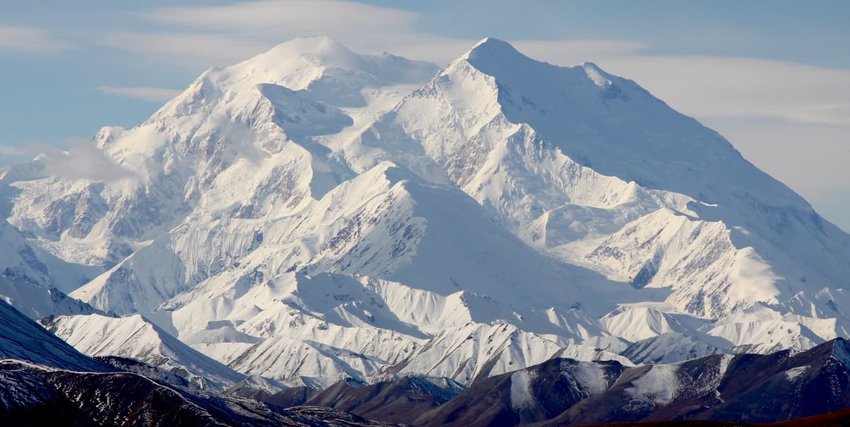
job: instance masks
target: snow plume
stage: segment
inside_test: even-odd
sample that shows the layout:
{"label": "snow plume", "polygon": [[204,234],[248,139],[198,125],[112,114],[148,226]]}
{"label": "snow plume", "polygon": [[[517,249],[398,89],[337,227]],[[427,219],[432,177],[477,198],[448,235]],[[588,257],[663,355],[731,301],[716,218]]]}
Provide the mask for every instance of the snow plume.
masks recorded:
{"label": "snow plume", "polygon": [[61,150],[50,147],[39,147],[40,154],[39,158],[44,166],[45,173],[51,176],[56,176],[71,179],[87,179],[93,181],[111,182],[137,178],[137,174],[121,165],[117,164],[103,152],[96,147],[92,141],[84,140],[68,140],[67,149]]}
{"label": "snow plume", "polygon": [[515,371],[511,376],[511,386],[510,390],[511,406],[516,410],[528,408],[533,408],[535,404],[535,399],[532,391],[531,386],[536,374],[532,371],[524,370]]}
{"label": "snow plume", "polygon": [[626,391],[634,397],[648,399],[659,405],[665,405],[671,402],[676,396],[678,385],[678,380],[676,376],[676,371],[679,365],[654,365],[643,375],[632,382],[633,386]]}

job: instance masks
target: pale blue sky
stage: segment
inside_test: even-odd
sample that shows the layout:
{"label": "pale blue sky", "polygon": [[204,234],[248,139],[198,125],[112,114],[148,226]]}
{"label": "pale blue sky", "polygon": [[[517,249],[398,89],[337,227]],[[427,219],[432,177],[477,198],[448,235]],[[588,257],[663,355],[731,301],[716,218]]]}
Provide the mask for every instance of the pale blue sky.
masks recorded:
{"label": "pale blue sky", "polygon": [[628,1],[373,0],[356,3],[335,0],[122,2],[99,0],[57,1],[6,2],[0,9],[0,162],[9,163],[13,152],[31,151],[33,145],[60,145],[71,139],[89,138],[103,125],[131,126],[145,119],[172,91],[185,87],[203,69],[248,57],[296,35],[328,34],[354,49],[366,52],[386,50],[411,57],[444,63],[487,35],[509,40],[531,56],[566,65],[591,59],[610,71],[634,79],[684,113],[691,114],[728,137],[750,160],[801,193],[827,218],[850,230],[850,107],[850,1]]}

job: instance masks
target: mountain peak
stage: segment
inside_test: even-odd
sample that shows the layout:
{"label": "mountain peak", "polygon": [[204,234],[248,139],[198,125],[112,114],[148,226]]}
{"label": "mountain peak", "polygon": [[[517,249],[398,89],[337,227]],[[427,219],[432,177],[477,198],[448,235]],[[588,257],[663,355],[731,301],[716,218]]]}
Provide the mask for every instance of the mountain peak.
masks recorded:
{"label": "mountain peak", "polygon": [[506,49],[515,50],[515,48],[509,43],[503,40],[492,37],[485,37],[473,46],[471,50],[484,49]]}
{"label": "mountain peak", "polygon": [[528,60],[530,59],[518,51],[509,43],[505,41],[491,37],[488,37],[481,40],[468,51],[468,52],[461,57],[474,65],[490,63],[491,61],[504,62],[511,62],[517,60]]}
{"label": "mountain peak", "polygon": [[296,91],[305,89],[312,85],[322,86],[328,93],[318,96],[319,100],[334,105],[341,100],[349,101],[353,98],[361,98],[359,91],[363,86],[377,86],[400,83],[420,83],[425,81],[436,72],[437,67],[429,63],[407,60],[403,58],[390,55],[372,55],[355,52],[332,38],[325,36],[315,36],[288,40],[259,55],[227,68],[229,74],[237,81],[255,83],[271,83],[281,85]]}
{"label": "mountain peak", "polygon": [[274,47],[257,57],[267,60],[275,59],[273,60],[291,61],[296,58],[305,57],[314,59],[322,63],[339,61],[348,62],[358,57],[358,55],[339,42],[332,38],[327,36],[314,36],[312,37],[301,37],[288,40]]}
{"label": "mountain peak", "polygon": [[540,79],[544,77],[557,80],[576,79],[583,80],[585,76],[596,86],[604,88],[612,85],[614,76],[610,75],[593,62],[586,62],[581,65],[573,67],[562,67],[539,61],[525,55],[508,42],[490,37],[481,40],[460,58],[485,73],[505,79],[517,80],[524,85],[529,75],[537,75]]}
{"label": "mountain peak", "polygon": [[595,64],[591,62],[585,62],[582,66],[582,68],[585,72],[588,78],[597,86],[602,87],[606,87],[612,85],[612,82],[609,75],[599,67]]}

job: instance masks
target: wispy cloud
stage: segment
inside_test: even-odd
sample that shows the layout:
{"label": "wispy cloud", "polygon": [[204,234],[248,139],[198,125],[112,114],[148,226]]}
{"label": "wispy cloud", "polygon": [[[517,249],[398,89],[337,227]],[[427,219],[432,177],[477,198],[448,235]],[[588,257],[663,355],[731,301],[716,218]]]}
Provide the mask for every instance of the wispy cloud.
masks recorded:
{"label": "wispy cloud", "polygon": [[599,62],[609,58],[617,58],[630,55],[636,55],[650,48],[646,44],[638,42],[621,40],[514,40],[513,44],[518,50],[533,58],[561,65],[569,66],[586,62]]}
{"label": "wispy cloud", "polygon": [[39,152],[39,160],[44,166],[45,172],[50,176],[56,176],[71,179],[85,179],[93,181],[102,181],[106,182],[137,178],[137,174],[130,170],[116,163],[102,151],[96,147],[92,140],[68,140],[66,149],[58,149],[44,146],[36,147]]}
{"label": "wispy cloud", "polygon": [[5,156],[17,156],[27,154],[31,151],[24,147],[16,146],[12,146],[0,145],[0,155]]}
{"label": "wispy cloud", "polygon": [[180,93],[181,91],[176,89],[153,87],[123,87],[101,86],[97,90],[107,94],[128,97],[153,102],[163,102],[169,100]]}
{"label": "wispy cloud", "polygon": [[16,164],[33,160],[43,166],[42,176],[60,177],[75,180],[82,179],[100,182],[109,182],[124,181],[131,183],[138,178],[138,174],[114,161],[95,145],[94,141],[81,139],[69,139],[64,142],[64,147],[57,147],[36,143],[28,143],[13,146],[7,145],[0,145],[0,167]]}
{"label": "wispy cloud", "polygon": [[[20,146],[9,146],[0,144],[0,168],[25,161],[32,158],[34,154],[32,151]],[[0,175],[2,175],[1,171]]]}
{"label": "wispy cloud", "polygon": [[46,51],[62,49],[69,47],[68,43],[61,40],[49,31],[40,28],[17,26],[0,26],[0,51],[4,50],[17,51]]}
{"label": "wispy cloud", "polygon": [[228,65],[249,57],[273,47],[276,43],[270,40],[259,40],[233,34],[196,33],[186,32],[157,32],[153,33],[135,32],[117,32],[102,34],[96,38],[96,42],[102,45],[142,55],[152,60],[172,65],[176,65],[198,71],[214,65]]}
{"label": "wispy cloud", "polygon": [[364,32],[377,32],[392,33],[400,30],[408,33],[410,25],[417,19],[417,14],[398,9],[374,6],[357,2],[337,0],[285,0],[267,1],[249,1],[220,6],[174,7],[158,8],[144,15],[148,18],[157,22],[217,31],[228,31],[261,38],[300,35],[323,35],[332,32],[332,36],[347,36],[358,35]]}
{"label": "wispy cloud", "polygon": [[[386,51],[412,58],[445,64],[463,53],[479,40],[444,36],[416,30],[419,14],[390,7],[382,7],[344,0],[260,0],[213,6],[165,7],[155,9],[139,15],[144,19],[173,30],[155,32],[122,32],[103,34],[99,39],[100,43],[111,47],[136,52],[164,62],[173,63],[199,70],[214,65],[226,65],[245,59],[291,38],[318,35],[327,35],[340,41],[350,48],[363,53],[378,53]],[[644,44],[618,40],[583,40],[549,41],[525,40],[519,42],[518,46],[533,53],[556,49],[563,58],[566,54],[577,62],[619,54],[634,53],[645,48]]]}
{"label": "wispy cloud", "polygon": [[[392,35],[398,35],[402,38],[411,33],[410,28],[417,15],[410,12],[341,0],[281,0],[277,1],[249,1],[217,6],[167,7],[157,8],[139,15],[143,19],[163,27],[165,31],[149,32],[112,32],[102,34],[95,39],[99,44],[144,55],[152,59],[197,70],[216,65],[227,65],[252,56],[291,38],[304,36],[327,35],[344,41],[349,47],[363,51],[392,49],[386,42],[393,39]],[[380,46],[369,41],[383,40],[384,44]]]}
{"label": "wispy cloud", "polygon": [[608,71],[631,78],[674,107],[690,115],[703,118],[764,117],[804,123],[850,127],[850,70],[836,69],[785,62],[750,58],[707,56],[621,56],[601,60],[601,65]]}
{"label": "wispy cloud", "polygon": [[0,146],[0,166],[21,162],[27,159],[32,159],[44,166],[43,172],[44,176],[56,176],[71,179],[87,179],[93,181],[102,181],[106,182],[137,179],[138,175],[133,171],[115,162],[95,145],[94,141],[81,139],[70,139],[65,142],[65,147],[55,147],[42,144],[30,143],[14,146]]}

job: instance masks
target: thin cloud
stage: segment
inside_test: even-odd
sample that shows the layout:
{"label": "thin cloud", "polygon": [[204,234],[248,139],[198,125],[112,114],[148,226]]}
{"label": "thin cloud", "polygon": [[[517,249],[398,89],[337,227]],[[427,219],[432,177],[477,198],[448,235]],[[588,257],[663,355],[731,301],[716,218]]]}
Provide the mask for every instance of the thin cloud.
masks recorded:
{"label": "thin cloud", "polygon": [[417,14],[398,9],[381,7],[349,1],[335,0],[281,0],[277,1],[250,1],[220,6],[174,7],[158,8],[142,16],[159,23],[210,30],[227,31],[247,35],[266,37],[281,37],[294,35],[324,35],[331,31],[336,35],[349,35],[372,31],[391,33],[400,30],[408,31],[409,26],[417,19]]}
{"label": "thin cloud", "polygon": [[30,151],[23,147],[15,146],[8,146],[0,145],[0,155],[7,156],[16,156],[28,154]]}
{"label": "thin cloud", "polygon": [[128,97],[151,102],[162,102],[167,101],[178,95],[181,91],[176,89],[153,87],[122,87],[102,86],[97,89],[106,94]]}
{"label": "thin cloud", "polygon": [[636,55],[649,48],[645,43],[620,40],[518,40],[512,42],[515,47],[526,55],[536,59],[566,66],[570,66],[587,62],[598,62],[610,58],[615,58],[630,55]]}
{"label": "thin cloud", "polygon": [[56,176],[69,179],[84,179],[94,181],[110,182],[138,178],[136,173],[116,163],[102,151],[96,147],[92,140],[68,140],[67,149],[61,150],[49,147],[39,147],[39,160],[44,166],[44,171],[50,176]]}
{"label": "thin cloud", "polygon": [[50,32],[40,28],[17,26],[0,26],[0,51],[6,50],[11,51],[35,51],[42,52],[67,48],[70,44],[60,40]]}
{"label": "thin cloud", "polygon": [[117,48],[132,50],[159,59],[201,70],[213,65],[228,65],[269,49],[282,42],[297,37],[327,35],[340,41],[350,48],[365,53],[377,53],[388,51],[413,58],[441,62],[446,61],[462,53],[471,46],[474,40],[450,38],[418,33],[411,29],[418,17],[416,13],[344,0],[282,0],[278,1],[251,1],[215,6],[162,7],[140,15],[144,19],[181,31],[150,33],[115,33],[101,36],[101,43]]}
{"label": "thin cloud", "polygon": [[[197,32],[149,35],[128,33],[110,35],[103,39],[112,46],[134,46],[137,50],[185,63],[192,60],[204,62],[204,66],[228,64],[268,49],[281,42],[295,37],[326,35],[341,41],[350,48],[365,53],[379,53],[385,51],[416,59],[445,64],[463,53],[479,40],[441,36],[413,30],[420,16],[413,12],[341,0],[282,0],[278,1],[250,1],[218,6],[172,7],[157,8],[140,16],[162,25],[169,25]],[[553,48],[582,62],[590,56],[596,58],[614,54],[633,53],[646,47],[639,43],[615,40],[598,40],[538,41],[520,41],[520,47],[533,53]]]}
{"label": "thin cloud", "polygon": [[[19,146],[14,146],[0,145],[0,169],[1,169],[7,166],[22,162],[33,157],[34,153],[26,148]],[[0,175],[2,175],[1,171]]]}
{"label": "thin cloud", "polygon": [[152,60],[198,71],[217,65],[228,65],[247,58],[273,47],[277,43],[269,40],[257,40],[237,35],[204,33],[168,32],[145,33],[139,32],[115,32],[98,35],[95,40],[98,44],[105,46],[146,56]]}
{"label": "thin cloud", "polygon": [[[162,7],[138,15],[144,19],[174,30],[153,32],[116,32],[99,35],[96,40],[98,44],[145,55],[156,60],[197,70],[216,65],[228,65],[269,49],[286,40],[296,37],[326,35],[344,41],[349,47],[367,52],[371,52],[361,41],[378,34],[385,42],[395,35],[410,33],[409,27],[418,15],[410,12],[341,0],[282,0],[278,1],[250,1],[218,6]],[[378,51],[393,47],[385,44]]]}
{"label": "thin cloud", "polygon": [[625,56],[608,58],[600,63],[607,71],[631,78],[682,112],[702,118],[763,117],[802,123],[850,127],[850,70],[836,69],[778,61],[736,57],[698,56]]}
{"label": "thin cloud", "polygon": [[632,46],[616,42],[588,41],[577,44],[573,41],[554,41],[536,42],[516,41],[514,45],[531,57],[567,67],[587,60],[595,62],[608,72],[634,80],[658,97],[684,113],[704,119],[723,118],[767,118],[809,124],[850,127],[850,70],[807,65],[789,62],[740,57],[704,56],[663,56],[643,55],[639,53],[647,47],[636,44]]}

